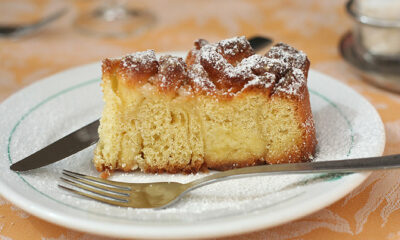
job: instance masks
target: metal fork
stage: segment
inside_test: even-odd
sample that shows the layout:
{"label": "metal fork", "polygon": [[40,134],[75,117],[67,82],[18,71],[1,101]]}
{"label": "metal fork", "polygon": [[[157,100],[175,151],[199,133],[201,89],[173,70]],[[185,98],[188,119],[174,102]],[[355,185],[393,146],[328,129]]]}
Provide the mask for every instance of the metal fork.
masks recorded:
{"label": "metal fork", "polygon": [[256,166],[236,169],[216,173],[185,184],[174,182],[133,183],[118,182],[85,175],[73,172],[67,170],[63,170],[61,178],[64,182],[76,187],[72,188],[61,185],[59,187],[80,195],[102,202],[123,207],[144,208],[164,208],[176,202],[185,194],[190,191],[205,185],[229,179],[263,175],[280,174],[314,173],[333,172],[340,173],[364,171],[396,168],[400,168],[400,154],[388,156],[342,160],[313,162],[282,164]]}
{"label": "metal fork", "polygon": [[14,36],[26,34],[36,30],[50,23],[64,15],[67,11],[67,8],[62,8],[54,13],[36,22],[30,24],[22,25],[10,26],[0,25],[0,37],[10,36]]}

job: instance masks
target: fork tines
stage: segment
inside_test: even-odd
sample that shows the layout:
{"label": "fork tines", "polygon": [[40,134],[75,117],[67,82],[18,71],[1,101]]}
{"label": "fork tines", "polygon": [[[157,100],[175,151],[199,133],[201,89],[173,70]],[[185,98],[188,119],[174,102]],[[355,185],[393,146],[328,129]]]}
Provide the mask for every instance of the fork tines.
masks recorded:
{"label": "fork tines", "polygon": [[75,186],[72,188],[59,184],[58,186],[64,189],[79,195],[83,196],[106,203],[114,205],[122,206],[126,206],[129,201],[130,192],[131,188],[126,185],[128,184],[103,179],[95,177],[85,175],[67,170],[62,170],[63,177],[59,178],[69,185]]}

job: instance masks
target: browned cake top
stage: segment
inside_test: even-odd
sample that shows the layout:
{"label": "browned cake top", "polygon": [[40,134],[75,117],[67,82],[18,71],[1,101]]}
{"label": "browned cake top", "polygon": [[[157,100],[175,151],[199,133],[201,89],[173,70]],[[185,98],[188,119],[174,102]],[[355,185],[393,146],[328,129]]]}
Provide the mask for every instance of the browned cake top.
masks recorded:
{"label": "browned cake top", "polygon": [[236,37],[212,44],[202,39],[197,40],[194,47],[188,54],[185,61],[181,58],[168,55],[157,57],[152,49],[127,55],[119,59],[107,59],[103,61],[103,73],[110,73],[115,72],[124,78],[127,84],[133,86],[149,83],[155,86],[160,90],[171,93],[188,95],[193,94],[209,95],[228,98],[248,91],[259,91],[271,95],[278,95],[294,97],[301,97],[306,85],[309,63],[307,57],[303,52],[283,43],[276,44],[264,55],[255,54],[245,37]]}

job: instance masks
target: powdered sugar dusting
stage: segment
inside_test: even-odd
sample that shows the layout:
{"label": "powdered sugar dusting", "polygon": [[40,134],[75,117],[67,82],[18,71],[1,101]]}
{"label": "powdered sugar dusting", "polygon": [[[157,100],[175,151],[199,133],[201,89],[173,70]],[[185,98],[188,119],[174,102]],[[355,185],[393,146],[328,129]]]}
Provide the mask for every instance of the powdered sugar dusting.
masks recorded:
{"label": "powdered sugar dusting", "polygon": [[[170,89],[179,94],[184,92],[185,96],[191,93],[198,92],[209,95],[228,96],[234,96],[252,87],[268,90],[271,94],[280,93],[302,97],[301,87],[306,86],[305,73],[308,69],[308,60],[304,53],[282,43],[276,45],[264,56],[255,54],[246,38],[242,36],[223,40],[217,43],[210,43],[200,39],[194,43],[196,47],[192,49],[186,62],[181,58],[170,56],[161,56],[158,60],[153,50],[148,50],[127,55],[121,59],[121,67],[128,72],[149,73],[154,75],[149,78],[149,82],[163,89]],[[184,87],[184,91],[179,90]]]}
{"label": "powdered sugar dusting", "polygon": [[138,71],[140,71],[140,66],[144,66],[149,65],[157,61],[157,59],[154,50],[147,50],[145,51],[132,53],[125,56],[121,59],[122,66],[127,69]]}
{"label": "powdered sugar dusting", "polygon": [[[249,46],[249,41],[248,43],[247,39],[243,36],[239,37],[235,37],[228,39],[223,40],[218,43],[218,45],[222,47],[223,51],[224,54],[233,56],[236,55],[236,54],[244,51],[243,48],[245,46]],[[221,49],[218,49],[218,53],[222,53]]]}
{"label": "powdered sugar dusting", "polygon": [[182,58],[174,56],[168,55],[164,56],[161,56],[159,60],[160,62],[160,67],[159,72],[173,72],[176,70],[185,74],[186,74],[186,71],[187,67]]}
{"label": "powdered sugar dusting", "polygon": [[166,87],[168,84],[168,82],[165,76],[162,76],[161,78],[161,82],[160,86],[162,87]]}
{"label": "powdered sugar dusting", "polygon": [[258,78],[256,78],[250,81],[245,84],[242,90],[243,91],[249,88],[249,87],[256,86],[260,86],[264,88],[268,88],[272,86],[272,84],[270,82],[262,81]]}
{"label": "powdered sugar dusting", "polygon": [[[232,63],[232,59],[225,59],[226,55],[233,56],[249,50],[250,46],[247,40],[243,37],[236,37],[213,44],[202,44],[200,49],[195,49],[192,53],[195,57],[195,61],[194,65],[200,65],[204,66],[205,70],[210,73],[219,73],[217,82],[226,79],[231,79],[231,81],[243,81],[244,83],[241,89],[236,92],[227,89],[224,94],[233,95],[240,93],[247,88],[253,86],[259,86],[267,89],[268,88],[274,87],[274,92],[302,97],[300,89],[306,86],[306,78],[303,72],[308,71],[308,63],[307,56],[302,52],[282,43],[276,45],[264,56],[253,54],[238,60],[236,64]],[[204,81],[204,78],[196,78],[196,81],[200,80]]]}
{"label": "powdered sugar dusting", "polygon": [[[240,59],[239,54],[252,51],[251,47],[246,38],[242,36],[224,40],[214,44],[203,44],[200,49],[193,50],[192,53],[195,57],[193,68],[197,71],[212,73],[206,77],[205,74],[193,74],[196,85],[209,88],[209,82],[206,78],[212,79],[212,75],[216,75],[218,78],[213,80],[222,85],[224,81],[243,82],[242,89],[234,91],[232,87],[220,94],[232,96],[251,86],[260,86],[264,88],[269,88],[275,80],[275,75],[266,71],[265,68],[268,63],[268,59],[264,56],[253,54],[247,57]],[[234,65],[225,58],[226,55],[238,57],[236,66]]]}
{"label": "powdered sugar dusting", "polygon": [[217,52],[217,48],[216,44],[207,44],[200,49],[198,53],[198,57],[196,59],[196,64],[200,64],[209,63],[217,70],[222,72],[229,64],[227,60],[219,53]]}
{"label": "powdered sugar dusting", "polygon": [[273,72],[277,75],[281,77],[277,84],[275,88],[275,92],[298,96],[303,98],[303,93],[299,90],[306,85],[307,80],[304,74],[308,69],[308,63],[307,56],[301,51],[297,50],[290,46],[283,43],[280,43],[275,46],[271,48],[267,55],[269,63],[267,65],[268,69]]}
{"label": "powdered sugar dusting", "polygon": [[304,73],[299,69],[295,68],[294,67],[290,73],[285,75],[278,83],[276,88],[275,89],[276,92],[280,92],[285,93],[291,95],[296,95],[302,97],[303,97],[303,95],[299,93],[302,86],[303,88],[305,82],[305,78]]}
{"label": "powdered sugar dusting", "polygon": [[159,60],[158,71],[158,79],[162,79],[159,82],[159,86],[162,88],[166,88],[170,89],[174,91],[178,91],[180,87],[184,84],[184,81],[187,77],[187,66],[182,58],[169,55],[161,56]]}
{"label": "powdered sugar dusting", "polygon": [[268,53],[267,52],[267,56],[271,58],[278,59],[281,61],[281,64],[285,63],[290,65],[290,67],[303,69],[301,68],[303,68],[306,61],[307,57],[305,53],[299,50],[297,50],[290,46],[286,44],[282,43],[278,43],[276,46],[272,47]]}
{"label": "powdered sugar dusting", "polygon": [[[207,72],[204,69],[202,65],[198,64],[195,64],[191,66],[191,70],[189,72],[189,78],[192,79],[193,85],[196,88],[200,88],[197,90],[204,89],[210,90],[212,91],[216,91],[216,87],[214,83],[212,82],[208,76]],[[211,91],[205,91],[208,93]]]}

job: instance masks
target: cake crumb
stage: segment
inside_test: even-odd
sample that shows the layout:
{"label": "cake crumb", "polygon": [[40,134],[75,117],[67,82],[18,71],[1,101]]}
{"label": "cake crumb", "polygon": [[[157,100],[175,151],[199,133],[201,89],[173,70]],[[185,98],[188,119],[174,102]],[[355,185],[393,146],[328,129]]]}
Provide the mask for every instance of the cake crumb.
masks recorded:
{"label": "cake crumb", "polygon": [[105,168],[105,169],[100,175],[101,178],[103,179],[107,179],[111,174],[110,170],[107,168]]}

